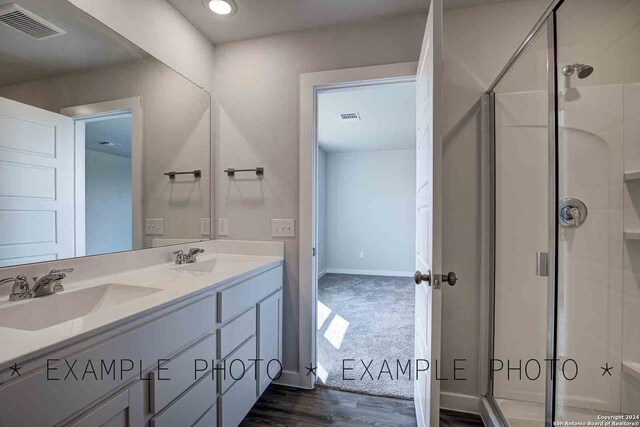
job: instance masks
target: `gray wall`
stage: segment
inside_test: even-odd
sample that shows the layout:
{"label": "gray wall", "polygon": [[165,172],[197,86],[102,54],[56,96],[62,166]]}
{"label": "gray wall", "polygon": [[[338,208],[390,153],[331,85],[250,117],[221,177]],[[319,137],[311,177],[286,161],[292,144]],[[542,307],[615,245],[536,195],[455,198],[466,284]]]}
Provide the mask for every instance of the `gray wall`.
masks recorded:
{"label": "gray wall", "polygon": [[132,249],[132,232],[131,159],[93,150],[86,150],[85,155],[86,196],[85,200],[86,222],[86,255],[102,254]]}
{"label": "gray wall", "polygon": [[[215,48],[214,85],[215,121],[213,125],[216,138],[216,216],[230,218],[230,239],[271,240],[270,223],[272,218],[298,218],[299,200],[299,91],[300,73],[403,62],[418,61],[427,16],[411,16],[384,20],[344,25],[219,45]],[[299,295],[298,272],[298,237],[285,240],[284,329],[284,370],[298,371]],[[267,174],[262,181],[230,181],[222,171],[226,167],[243,167],[263,165]]]}
{"label": "gray wall", "polygon": [[[327,156],[327,272],[412,276],[415,265],[415,150],[397,150],[342,152],[330,152]],[[364,253],[364,258],[359,258],[360,251]]]}
{"label": "gray wall", "polygon": [[320,146],[318,150],[317,173],[317,234],[317,245],[318,253],[317,266],[319,277],[326,273],[327,263],[327,154]]}

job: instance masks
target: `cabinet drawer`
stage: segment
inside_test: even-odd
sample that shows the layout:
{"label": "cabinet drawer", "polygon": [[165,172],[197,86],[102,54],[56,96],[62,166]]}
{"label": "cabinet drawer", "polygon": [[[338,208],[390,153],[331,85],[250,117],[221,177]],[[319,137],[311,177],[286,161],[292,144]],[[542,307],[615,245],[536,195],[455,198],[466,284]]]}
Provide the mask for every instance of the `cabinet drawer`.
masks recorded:
{"label": "cabinet drawer", "polygon": [[[210,335],[173,358],[165,364],[161,365],[159,369],[151,372],[150,379],[150,408],[152,413],[157,413],[192,385],[198,379],[204,375],[204,371],[196,373],[195,366],[196,360],[203,360],[210,364],[215,355],[215,348],[216,344],[214,335]],[[203,366],[205,362],[201,362],[198,366],[206,370]]]}
{"label": "cabinet drawer", "polygon": [[282,266],[273,269],[235,285],[217,292],[218,316],[218,322],[223,323],[253,306],[258,302],[282,287],[283,280],[282,275]]}
{"label": "cabinet drawer", "polygon": [[[224,361],[218,364],[219,369],[217,378],[218,382],[218,392],[221,394],[225,393],[228,389],[236,380],[240,380],[245,375],[249,375],[254,376],[254,373],[248,370],[249,366],[254,363],[256,356],[256,338],[253,336],[243,344],[235,351],[230,354]],[[241,371],[244,363],[245,372]]]}
{"label": "cabinet drawer", "polygon": [[[245,375],[242,379],[236,382],[225,394],[218,398],[218,407],[220,423],[220,427],[237,427],[250,410],[256,401],[256,381],[254,375]],[[249,369],[253,369],[252,365]]]}
{"label": "cabinet drawer", "polygon": [[256,333],[256,308],[254,307],[217,331],[218,339],[217,345],[218,351],[217,359],[224,359],[229,353],[235,349],[248,338]]}
{"label": "cabinet drawer", "polygon": [[[59,423],[82,410],[134,378],[157,365],[159,358],[170,356],[211,331],[215,320],[215,309],[214,298],[207,297],[119,335],[81,352],[68,356],[64,359],[49,362],[49,370],[46,366],[22,378],[0,386],[0,425],[4,427],[27,425],[31,427],[46,426]],[[38,411],[24,411],[24,402],[38,402]],[[67,364],[74,365],[78,381],[71,375],[64,379],[68,371]],[[86,368],[92,366],[97,375],[82,376]],[[64,404],[54,397],[64,396]],[[111,369],[104,375],[103,365]],[[122,369],[122,362],[129,370]]]}
{"label": "cabinet drawer", "polygon": [[187,391],[152,419],[151,418],[150,427],[192,426],[215,402],[215,382],[211,380],[211,371],[208,371],[200,380]]}
{"label": "cabinet drawer", "polygon": [[213,405],[196,423],[193,427],[215,427],[217,424],[217,414],[216,405]]}

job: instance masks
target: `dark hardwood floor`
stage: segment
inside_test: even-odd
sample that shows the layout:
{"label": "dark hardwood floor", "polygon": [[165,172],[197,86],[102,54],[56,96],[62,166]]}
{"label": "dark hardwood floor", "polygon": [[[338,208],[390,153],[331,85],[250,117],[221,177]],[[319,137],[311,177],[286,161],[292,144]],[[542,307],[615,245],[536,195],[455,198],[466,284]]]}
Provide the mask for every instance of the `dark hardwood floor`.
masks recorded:
{"label": "dark hardwood floor", "polygon": [[[271,385],[254,406],[242,423],[240,427],[267,426],[287,426],[304,427],[327,426],[370,426],[403,427],[416,425],[413,401],[366,395],[340,391],[317,387],[313,390],[305,390],[275,385]],[[442,427],[482,427],[483,423],[478,416],[442,410],[440,418]]]}

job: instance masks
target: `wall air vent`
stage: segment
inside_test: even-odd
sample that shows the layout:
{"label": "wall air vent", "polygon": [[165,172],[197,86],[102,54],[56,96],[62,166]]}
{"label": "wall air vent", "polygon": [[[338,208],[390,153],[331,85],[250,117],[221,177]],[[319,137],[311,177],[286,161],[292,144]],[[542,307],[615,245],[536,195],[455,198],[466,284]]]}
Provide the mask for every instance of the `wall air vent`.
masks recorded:
{"label": "wall air vent", "polygon": [[360,119],[359,113],[355,112],[356,113],[344,113],[340,114],[341,119],[345,121],[357,120],[361,120]]}
{"label": "wall air vent", "polygon": [[0,6],[0,22],[34,39],[41,40],[65,34],[65,31],[57,27],[44,19],[25,9],[15,4]]}

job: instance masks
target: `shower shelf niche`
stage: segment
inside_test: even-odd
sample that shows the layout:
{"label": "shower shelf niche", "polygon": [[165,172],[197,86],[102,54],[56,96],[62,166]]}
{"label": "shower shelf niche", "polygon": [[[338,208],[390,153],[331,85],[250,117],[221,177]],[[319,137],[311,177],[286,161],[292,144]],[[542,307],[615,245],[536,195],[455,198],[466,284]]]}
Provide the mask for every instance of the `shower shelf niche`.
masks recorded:
{"label": "shower shelf niche", "polygon": [[625,172],[624,175],[624,180],[625,182],[634,181],[640,180],[640,171],[633,171],[629,172]]}
{"label": "shower shelf niche", "polygon": [[625,230],[624,233],[624,239],[627,240],[640,240],[640,230]]}

